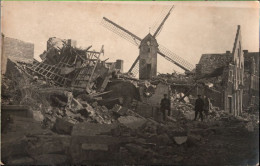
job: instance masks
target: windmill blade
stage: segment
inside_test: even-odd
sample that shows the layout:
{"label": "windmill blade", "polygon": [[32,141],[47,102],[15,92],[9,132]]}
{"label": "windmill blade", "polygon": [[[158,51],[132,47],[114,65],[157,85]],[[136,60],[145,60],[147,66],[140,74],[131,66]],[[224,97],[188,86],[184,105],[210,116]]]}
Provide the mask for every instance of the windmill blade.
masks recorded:
{"label": "windmill blade", "polygon": [[108,29],[115,33],[121,37],[127,40],[131,43],[137,46],[139,46],[141,41],[141,38],[140,38],[134,34],[120,26],[108,19],[104,17],[103,18],[101,22],[101,26],[102,25]]}
{"label": "windmill blade", "polygon": [[167,5],[167,6],[164,7],[160,14],[154,21],[153,25],[151,26],[150,33],[152,34],[156,33],[155,32],[158,28],[164,18],[167,14],[171,7]]}
{"label": "windmill blade", "polygon": [[170,51],[170,50],[165,47],[161,45],[159,45],[159,49],[158,54],[160,54],[162,56],[167,60],[173,63],[182,69],[186,71],[190,71],[194,69],[194,66],[187,61],[182,58],[174,53]]}
{"label": "windmill blade", "polygon": [[156,39],[156,35],[157,37],[162,28],[165,22],[171,13],[172,9],[173,11],[174,6],[175,5],[173,5],[168,12],[161,22],[160,24],[154,33],[153,37],[154,36]]}
{"label": "windmill blade", "polygon": [[135,67],[138,62],[139,62],[140,56],[138,56],[130,68],[128,72],[131,73],[132,71]]}
{"label": "windmill blade", "polygon": [[136,77],[139,73],[139,61],[137,61],[136,65],[134,67],[131,72],[133,75],[134,76]]}

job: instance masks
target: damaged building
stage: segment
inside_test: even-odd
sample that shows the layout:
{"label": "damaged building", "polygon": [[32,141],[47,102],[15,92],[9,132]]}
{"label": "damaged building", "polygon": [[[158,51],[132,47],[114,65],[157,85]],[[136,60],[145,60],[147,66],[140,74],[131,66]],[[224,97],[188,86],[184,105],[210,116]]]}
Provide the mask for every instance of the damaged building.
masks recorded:
{"label": "damaged building", "polygon": [[248,52],[248,50],[244,50],[244,87],[243,102],[244,108],[251,107],[255,107],[255,108],[259,107],[259,52]]}
{"label": "damaged building", "polygon": [[[230,156],[219,161],[223,154],[218,151],[234,148],[232,134],[243,133],[246,137],[255,132],[259,126],[259,118],[242,112],[242,105],[253,103],[257,100],[259,65],[259,58],[256,53],[242,52],[241,31],[239,25],[232,52],[228,52],[221,54],[203,54],[195,70],[187,74],[174,73],[170,74],[156,74],[156,58],[157,42],[149,35],[142,42],[140,60],[141,76],[139,80],[128,72],[124,74],[123,65],[124,61],[109,62],[100,58],[104,51],[104,46],[98,51],[92,50],[90,46],[84,49],[78,48],[75,40],[52,37],[47,41],[47,49],[40,55],[41,61],[34,59],[33,52],[33,45],[20,41],[12,40],[19,51],[10,49],[7,43],[2,50],[2,60],[7,64],[2,73],[1,107],[2,111],[1,122],[1,144],[2,160],[3,164],[20,165],[37,165],[41,164],[50,165],[81,164],[119,165],[132,164],[170,164],[188,165],[192,163],[200,165],[212,165],[216,163],[238,163],[229,160]],[[193,121],[195,112],[194,108],[198,93],[207,96],[211,99],[213,105],[207,114],[206,123]],[[164,121],[161,107],[161,100],[165,93],[170,97],[171,111]],[[249,146],[252,150],[244,158],[251,158],[252,162],[256,157],[256,151],[255,142],[251,141]],[[19,54],[20,59],[12,58],[15,54]],[[152,43],[153,50],[149,50]],[[225,136],[225,141],[220,140]],[[6,41],[2,37],[2,42]],[[242,115],[237,117],[232,115]],[[237,155],[237,151],[232,155]]]}
{"label": "damaged building", "polygon": [[240,115],[251,100],[255,103],[257,103],[253,96],[258,96],[256,95],[257,89],[258,76],[259,62],[259,53],[249,53],[246,51],[242,51],[242,45],[241,28],[242,27],[238,26],[236,35],[233,47],[232,52],[228,51],[222,54],[203,54],[199,62],[196,67],[196,76],[199,80],[212,86],[213,93],[203,92],[202,89],[202,94],[207,96],[212,99],[213,104],[219,107],[227,112],[237,116]]}

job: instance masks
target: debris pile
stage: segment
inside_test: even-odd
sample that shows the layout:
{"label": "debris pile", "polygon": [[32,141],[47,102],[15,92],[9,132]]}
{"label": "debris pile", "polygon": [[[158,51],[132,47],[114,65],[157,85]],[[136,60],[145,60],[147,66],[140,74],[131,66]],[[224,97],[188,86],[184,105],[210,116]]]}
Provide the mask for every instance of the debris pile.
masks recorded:
{"label": "debris pile", "polygon": [[[129,74],[117,72],[112,65],[108,66],[98,58],[102,52],[89,51],[90,47],[84,50],[76,48],[72,41],[64,41],[52,37],[48,42],[48,48],[41,56],[42,62],[35,61],[31,64],[18,63],[10,61],[8,73],[2,77],[2,105],[27,105],[33,118],[24,118],[13,116],[11,122],[8,116],[3,121],[9,125],[3,125],[6,129],[3,141],[7,139],[11,131],[20,136],[3,143],[3,160],[9,164],[47,164],[54,165],[67,163],[74,164],[91,164],[95,162],[115,164],[145,164],[149,163],[160,164],[170,164],[174,163],[187,165],[187,163],[209,164],[201,158],[202,153],[196,153],[200,147],[209,143],[209,138],[214,139],[218,132],[236,132],[232,127],[236,126],[238,131],[255,132],[259,125],[258,112],[243,113],[243,117],[235,117],[215,106],[210,106],[210,110],[206,117],[206,123],[194,121],[194,96],[181,93],[169,92],[169,85],[184,84],[191,84],[194,75],[187,76],[174,74],[161,75],[148,81],[137,80]],[[172,100],[171,113],[163,123],[159,118],[162,114],[158,108],[160,103],[156,106],[151,106],[148,100],[160,101],[164,93],[169,93]],[[137,113],[137,108],[145,113],[146,109],[151,114],[156,114],[156,119],[152,116],[145,116]],[[209,147],[216,147],[218,143],[212,142]],[[23,147],[17,150],[16,146]]]}
{"label": "debris pile", "polygon": [[175,72],[171,74],[160,74],[152,79],[153,82],[159,82],[157,81],[163,82],[169,84],[189,84],[194,82],[194,76],[192,75],[180,74]]}

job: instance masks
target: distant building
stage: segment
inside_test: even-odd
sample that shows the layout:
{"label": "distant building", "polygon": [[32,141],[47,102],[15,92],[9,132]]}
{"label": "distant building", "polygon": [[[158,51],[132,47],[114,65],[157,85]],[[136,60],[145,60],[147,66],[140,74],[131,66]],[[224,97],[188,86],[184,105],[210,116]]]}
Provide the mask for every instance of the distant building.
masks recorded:
{"label": "distant building", "polygon": [[115,68],[118,69],[122,74],[123,72],[123,67],[124,61],[120,59],[116,60],[116,63]]}
{"label": "distant building", "polygon": [[211,88],[213,93],[209,93],[206,89],[201,89],[199,90],[202,95],[208,95],[209,98],[213,98],[213,104],[230,113],[236,115],[240,115],[242,112],[243,97],[244,73],[244,56],[242,51],[241,30],[240,26],[238,26],[234,44],[233,47],[232,53],[228,52],[221,54],[203,54],[200,60],[199,64],[196,65],[196,75],[197,79],[207,82],[213,83],[214,88]]}
{"label": "distant building", "polygon": [[259,52],[248,52],[248,50],[244,50],[244,60],[245,58],[244,65],[244,87],[243,104],[245,107],[252,106],[253,106],[259,103]]}

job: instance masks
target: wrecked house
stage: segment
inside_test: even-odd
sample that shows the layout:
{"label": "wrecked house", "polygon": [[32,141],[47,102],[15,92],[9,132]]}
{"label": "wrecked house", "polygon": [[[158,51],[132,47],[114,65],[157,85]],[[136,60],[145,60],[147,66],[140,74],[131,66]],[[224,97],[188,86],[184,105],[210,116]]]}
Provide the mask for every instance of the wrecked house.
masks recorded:
{"label": "wrecked house", "polygon": [[[213,165],[212,158],[218,154],[220,144],[213,139],[225,138],[225,147],[232,148],[233,137],[226,143],[232,132],[243,131],[245,136],[249,135],[248,132],[253,132],[259,125],[259,119],[254,116],[245,116],[249,119],[237,119],[218,109],[212,109],[208,116],[209,122],[194,122],[194,105],[184,98],[185,102],[173,101],[172,114],[163,123],[160,109],[160,101],[165,93],[172,97],[174,96],[174,89],[178,93],[197,87],[197,91],[201,90],[193,80],[193,76],[180,75],[175,73],[171,74],[161,74],[151,80],[138,80],[125,73],[116,72],[117,76],[113,77],[113,73],[121,67],[113,63],[97,60],[101,52],[78,49],[67,40],[58,40],[57,38],[48,40],[53,44],[41,55],[42,63],[35,60],[32,64],[23,62],[12,63],[13,70],[8,70],[14,77],[7,78],[2,74],[2,88],[1,99],[2,109],[1,124],[2,128],[1,141],[2,163],[13,165],[39,165],[96,164],[106,165],[143,164],[151,163],[158,165],[175,163],[185,165],[192,163]],[[250,154],[254,160],[256,151],[254,148]],[[204,154],[212,154],[205,160]],[[211,91],[212,85],[206,84]],[[212,150],[202,146],[213,147]],[[236,127],[234,131],[234,124],[240,124]],[[219,155],[215,158],[219,160]]]}
{"label": "wrecked house", "polygon": [[213,84],[212,90],[213,92],[209,94],[203,90],[199,90],[199,93],[213,99],[213,104],[219,107],[229,113],[236,115],[240,115],[242,112],[243,95],[244,75],[244,55],[242,49],[241,27],[238,25],[237,31],[234,43],[232,52],[227,51],[226,53],[222,54],[203,54],[199,62],[196,66],[196,78],[205,83],[209,83]]}
{"label": "wrecked house", "polygon": [[248,52],[248,50],[244,50],[244,88],[243,101],[243,105],[246,109],[249,106],[257,106],[257,103],[259,103],[259,52]]}
{"label": "wrecked house", "polygon": [[95,81],[99,80],[98,86],[93,89],[100,91],[104,90],[103,82],[106,78],[107,73],[115,67],[108,68],[100,61],[100,57],[103,52],[103,46],[99,52],[95,51],[89,51],[90,47],[86,49],[82,49],[76,48],[76,41],[70,40],[63,40],[59,39],[55,38],[50,38],[47,42],[47,50],[40,55],[42,62],[35,60],[32,65],[25,65],[25,68],[33,75],[41,77],[46,79],[46,81],[49,81],[56,85],[66,87],[71,87],[85,89],[90,92],[91,89],[96,85]]}

